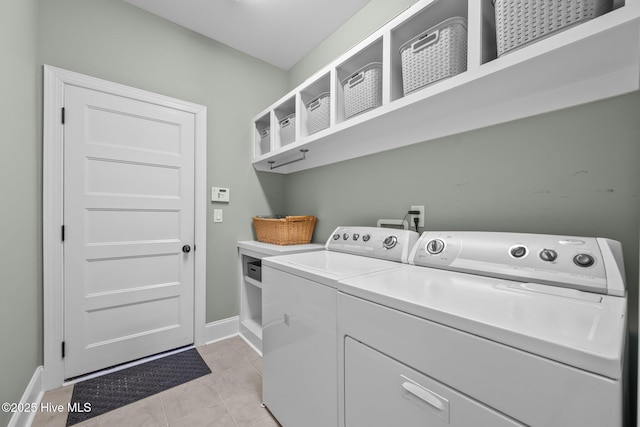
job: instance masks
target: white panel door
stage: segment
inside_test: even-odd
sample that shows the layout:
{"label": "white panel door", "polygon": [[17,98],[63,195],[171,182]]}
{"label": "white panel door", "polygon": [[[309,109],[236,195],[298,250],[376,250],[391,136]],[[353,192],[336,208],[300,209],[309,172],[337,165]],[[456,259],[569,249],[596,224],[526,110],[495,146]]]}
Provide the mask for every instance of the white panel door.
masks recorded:
{"label": "white panel door", "polygon": [[194,114],[133,99],[75,86],[65,88],[64,161],[64,302],[65,378],[70,378],[153,354],[193,343],[194,331],[194,255],[183,247],[194,243]]}

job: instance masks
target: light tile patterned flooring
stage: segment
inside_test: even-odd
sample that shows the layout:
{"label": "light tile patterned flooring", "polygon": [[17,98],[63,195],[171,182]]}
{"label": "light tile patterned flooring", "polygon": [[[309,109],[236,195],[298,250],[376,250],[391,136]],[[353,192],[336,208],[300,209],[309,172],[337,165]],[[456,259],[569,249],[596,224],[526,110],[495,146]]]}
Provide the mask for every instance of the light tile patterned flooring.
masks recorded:
{"label": "light tile patterned flooring", "polygon": [[[198,427],[278,427],[279,425],[266,409],[261,407],[262,399],[262,358],[238,336],[237,336],[223,341],[196,348],[213,373],[123,407],[75,425],[79,427],[177,427],[181,426]],[[66,425],[67,413],[37,413],[32,427],[62,427]],[[72,396],[73,384],[47,392],[44,396],[42,402],[66,406]]]}

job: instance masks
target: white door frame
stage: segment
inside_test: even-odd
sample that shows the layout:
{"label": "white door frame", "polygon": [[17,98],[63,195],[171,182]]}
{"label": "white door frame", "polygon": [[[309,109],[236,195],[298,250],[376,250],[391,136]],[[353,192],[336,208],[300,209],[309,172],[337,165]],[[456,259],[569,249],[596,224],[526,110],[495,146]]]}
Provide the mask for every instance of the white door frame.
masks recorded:
{"label": "white door frame", "polygon": [[44,64],[43,148],[43,282],[44,358],[43,387],[45,391],[61,386],[64,381],[64,365],[62,354],[64,307],[64,275],[63,244],[61,238],[61,228],[63,224],[63,153],[64,129],[61,119],[61,113],[64,102],[65,85],[72,85],[101,91],[192,113],[195,117],[195,218],[194,323],[194,342],[196,346],[204,344],[205,330],[206,266],[206,212],[207,202],[206,179],[206,132],[207,108],[203,106],[57,68]]}

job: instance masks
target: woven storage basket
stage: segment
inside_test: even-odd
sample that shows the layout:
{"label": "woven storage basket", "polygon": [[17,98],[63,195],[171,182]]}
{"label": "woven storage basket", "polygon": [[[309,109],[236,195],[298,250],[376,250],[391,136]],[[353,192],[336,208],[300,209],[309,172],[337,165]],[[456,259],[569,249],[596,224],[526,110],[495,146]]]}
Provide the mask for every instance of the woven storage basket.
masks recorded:
{"label": "woven storage basket", "polygon": [[296,117],[295,113],[289,115],[280,121],[280,145],[283,146],[291,143],[295,141],[295,125]]}
{"label": "woven storage basket", "polygon": [[366,111],[373,108],[380,106],[382,101],[382,63],[375,62],[367,65],[359,70],[343,81],[345,119]]}
{"label": "woven storage basket", "polygon": [[532,42],[548,36],[554,33],[611,11],[613,4],[613,0],[493,0],[495,8],[497,48],[499,56]]}
{"label": "woven storage basket", "polygon": [[260,141],[260,149],[261,153],[259,154],[265,154],[269,152],[270,150],[270,129],[271,128],[267,127],[260,131],[261,140]]}
{"label": "woven storage basket", "polygon": [[253,217],[253,222],[257,237],[260,242],[269,243],[279,245],[286,245],[305,244],[310,243],[316,222],[316,217],[312,216],[287,216],[283,218],[269,218]]}
{"label": "woven storage basket", "polygon": [[459,17],[455,17],[446,20],[422,33],[401,46],[400,51],[402,65],[403,87],[405,95],[420,88],[460,73],[467,70],[467,28],[466,19]]}
{"label": "woven storage basket", "polygon": [[330,101],[330,94],[326,92],[320,95],[307,105],[307,120],[308,133],[312,134],[329,127],[330,123],[329,109]]}

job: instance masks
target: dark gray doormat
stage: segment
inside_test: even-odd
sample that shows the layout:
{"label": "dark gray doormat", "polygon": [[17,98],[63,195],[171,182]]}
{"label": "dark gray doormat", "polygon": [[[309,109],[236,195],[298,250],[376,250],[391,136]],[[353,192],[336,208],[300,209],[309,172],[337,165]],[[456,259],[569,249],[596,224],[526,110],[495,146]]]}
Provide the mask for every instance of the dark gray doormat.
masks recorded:
{"label": "dark gray doormat", "polygon": [[185,351],[154,360],[116,372],[75,384],[71,400],[71,409],[68,415],[66,426],[70,426],[142,399],[168,389],[211,373],[207,365],[201,357],[196,349],[190,349]]}

